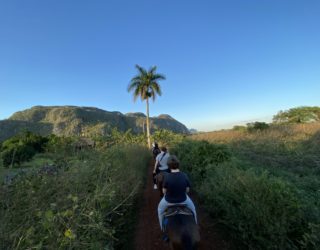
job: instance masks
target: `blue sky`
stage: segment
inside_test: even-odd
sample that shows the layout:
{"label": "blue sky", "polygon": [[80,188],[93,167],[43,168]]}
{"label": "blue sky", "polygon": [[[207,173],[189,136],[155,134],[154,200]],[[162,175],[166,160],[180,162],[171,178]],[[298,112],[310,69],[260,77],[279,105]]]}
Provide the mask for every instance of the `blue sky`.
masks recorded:
{"label": "blue sky", "polygon": [[37,105],[66,105],[95,106],[109,111],[132,112],[145,112],[145,104],[138,101],[134,104],[132,95],[126,91],[129,81],[137,73],[133,65],[138,64],[144,67],[158,65],[158,71],[166,75],[168,80],[161,82],[163,93],[150,108],[152,117],[166,112],[191,128],[208,131],[256,120],[268,120],[280,110],[309,105],[320,106],[320,1],[272,0],[169,1],[137,0],[70,1],[60,0],[37,1],[33,0],[21,1],[0,1],[0,119],[8,118],[12,113]]}

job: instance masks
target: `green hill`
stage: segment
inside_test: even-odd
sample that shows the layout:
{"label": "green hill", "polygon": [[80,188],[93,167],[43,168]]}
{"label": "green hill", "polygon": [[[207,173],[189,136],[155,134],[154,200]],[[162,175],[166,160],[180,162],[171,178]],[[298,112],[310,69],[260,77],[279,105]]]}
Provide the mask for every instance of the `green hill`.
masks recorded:
{"label": "green hill", "polygon": [[[0,121],[0,140],[4,140],[14,135],[23,130],[27,130],[38,133],[42,135],[47,135],[52,133],[61,136],[83,135],[84,136],[105,135],[109,133],[111,129],[116,128],[121,131],[125,131],[130,129],[135,133],[143,133],[146,128],[145,114],[141,113],[133,113],[123,114],[119,112],[111,112],[92,107],[64,106],[33,106],[35,107],[14,113],[10,118]],[[189,133],[187,127],[170,116],[168,115],[161,115],[157,117],[152,117],[150,120],[152,132],[158,129],[166,129],[178,133]]]}

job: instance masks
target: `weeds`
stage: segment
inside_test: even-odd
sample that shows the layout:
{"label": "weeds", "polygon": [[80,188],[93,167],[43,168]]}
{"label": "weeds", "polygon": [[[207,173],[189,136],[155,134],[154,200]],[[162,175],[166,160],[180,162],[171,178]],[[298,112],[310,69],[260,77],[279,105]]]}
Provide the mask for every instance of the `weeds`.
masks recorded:
{"label": "weeds", "polygon": [[[222,131],[196,135],[191,137],[198,140],[205,139],[215,143],[211,144],[200,141],[185,141],[177,145],[173,151],[180,157],[182,168],[188,172],[201,199],[210,213],[222,223],[229,228],[230,234],[240,243],[237,247],[245,249],[317,249],[320,243],[320,153],[319,149],[320,141],[320,123],[315,124],[283,125],[276,125],[261,131],[249,132],[241,130]],[[219,162],[219,155],[223,156]]]}
{"label": "weeds", "polygon": [[110,249],[118,248],[126,241],[118,237],[125,237],[129,233],[124,231],[127,218],[132,215],[131,208],[135,200],[136,195],[141,189],[145,169],[150,159],[148,150],[136,146],[115,146],[106,151],[92,150],[72,156],[66,158],[64,164],[57,175],[40,175],[30,174],[8,186],[1,186],[0,191],[0,214],[1,218],[0,235],[1,249]]}

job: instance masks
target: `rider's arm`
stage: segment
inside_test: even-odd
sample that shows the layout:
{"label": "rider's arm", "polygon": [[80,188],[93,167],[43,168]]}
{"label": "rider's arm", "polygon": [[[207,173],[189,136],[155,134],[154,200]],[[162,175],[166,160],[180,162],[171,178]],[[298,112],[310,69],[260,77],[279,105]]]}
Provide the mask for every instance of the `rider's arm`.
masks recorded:
{"label": "rider's arm", "polygon": [[166,178],[164,178],[162,191],[164,195],[166,194],[168,186],[168,181],[167,183],[168,179]]}
{"label": "rider's arm", "polygon": [[156,160],[153,172],[154,172],[155,174],[156,170],[158,164],[158,160]]}
{"label": "rider's arm", "polygon": [[189,193],[190,189],[190,185],[191,187],[189,179],[187,175],[185,175],[186,179],[186,193]]}

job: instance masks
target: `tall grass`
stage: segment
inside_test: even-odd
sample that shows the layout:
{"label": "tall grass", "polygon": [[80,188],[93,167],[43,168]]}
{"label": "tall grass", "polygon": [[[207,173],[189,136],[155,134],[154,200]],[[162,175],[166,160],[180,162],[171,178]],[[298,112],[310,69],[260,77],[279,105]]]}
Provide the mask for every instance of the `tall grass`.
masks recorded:
{"label": "tall grass", "polygon": [[[190,174],[196,190],[210,213],[231,230],[229,234],[240,243],[237,247],[245,249],[317,249],[320,244],[320,180],[319,176],[320,148],[319,124],[307,124],[281,127],[276,126],[266,130],[252,133],[240,131],[222,131],[215,133],[197,135],[192,137],[198,140],[203,137],[215,144],[211,144],[201,141],[185,141],[177,145],[174,151],[181,159],[182,167]],[[217,155],[224,155],[223,161],[219,161]]]}
{"label": "tall grass", "polygon": [[237,141],[246,140],[266,140],[270,141],[274,140],[279,141],[279,140],[283,141],[292,142],[308,139],[313,135],[320,130],[320,124],[318,121],[317,123],[301,124],[274,125],[273,125],[268,129],[251,133],[245,130],[224,130],[205,133],[201,133],[192,135],[191,138],[197,140],[206,140],[211,142],[220,143],[229,143]]}
{"label": "tall grass", "polygon": [[126,226],[129,217],[133,216],[131,209],[141,188],[146,168],[150,159],[149,153],[144,147],[134,146],[115,146],[104,151],[93,150],[87,151],[63,158],[56,155],[56,167],[60,164],[61,168],[57,174],[51,175],[28,174],[15,181],[11,186],[0,186],[0,249],[120,249],[128,240],[128,230]]}

